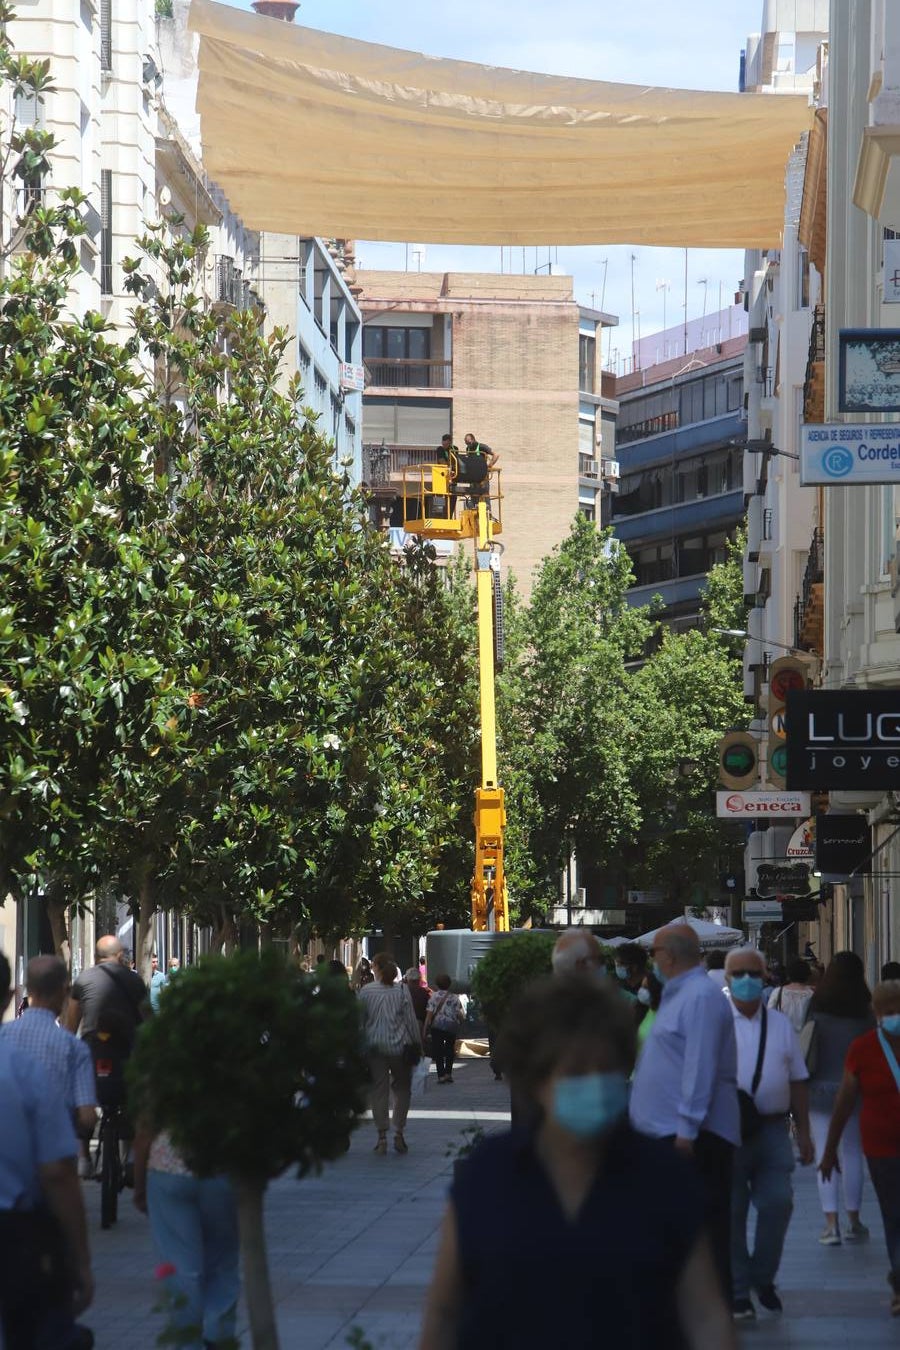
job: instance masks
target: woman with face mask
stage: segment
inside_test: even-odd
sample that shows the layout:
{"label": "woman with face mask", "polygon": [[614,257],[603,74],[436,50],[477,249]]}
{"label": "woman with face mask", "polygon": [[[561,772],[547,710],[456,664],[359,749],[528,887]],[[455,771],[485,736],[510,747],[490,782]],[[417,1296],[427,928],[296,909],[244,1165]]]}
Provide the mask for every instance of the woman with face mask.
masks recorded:
{"label": "woman with face mask", "polygon": [[[821,1155],[843,1075],[847,1052],[852,1042],[874,1026],[870,993],[861,959],[853,951],[836,952],[808,1004],[808,1017],[815,1025],[815,1058],[810,1075],[810,1121],[817,1152]],[[839,1153],[839,1168],[827,1182],[820,1174],[819,1195],[826,1225],[818,1240],[822,1245],[831,1247],[868,1240],[869,1232],[860,1219],[864,1172],[859,1113],[858,1109],[849,1119],[844,1130]],[[839,1221],[840,1191],[848,1220],[842,1230]]]}
{"label": "woman with face mask", "polygon": [[514,1091],[529,1104],[527,1130],[489,1136],[458,1169],[442,1231],[435,1272],[427,1298],[419,1350],[541,1350],[554,1345],[570,1350],[593,1350],[601,1341],[620,1350],[640,1350],[653,1345],[704,1350],[736,1350],[731,1316],[721,1295],[704,1226],[704,1193],[690,1160],[675,1153],[669,1144],[636,1133],[627,1116],[628,1079],[636,1059],[633,1008],[611,985],[560,976],[529,987],[509,1011],[502,1034],[501,1054]]}
{"label": "woman with face mask", "polygon": [[890,1264],[889,1278],[893,1292],[891,1310],[892,1316],[900,1316],[900,981],[892,980],[877,984],[873,996],[873,1008],[877,1026],[852,1042],[847,1053],[843,1078],[834,1108],[819,1169],[826,1182],[839,1167],[839,1144],[844,1131],[861,1101],[860,1123],[863,1149],[881,1212]]}

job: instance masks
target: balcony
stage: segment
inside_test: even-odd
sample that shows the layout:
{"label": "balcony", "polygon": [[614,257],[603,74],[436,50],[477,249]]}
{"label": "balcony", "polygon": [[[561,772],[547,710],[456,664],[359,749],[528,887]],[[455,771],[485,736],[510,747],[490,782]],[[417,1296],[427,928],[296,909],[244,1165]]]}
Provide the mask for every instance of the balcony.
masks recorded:
{"label": "balcony", "polygon": [[368,386],[397,389],[449,389],[452,384],[452,362],[447,360],[392,359],[385,358],[364,358]]}
{"label": "balcony", "polygon": [[801,649],[822,652],[824,640],[824,541],[822,529],[817,528],[814,532],[802,583],[801,593],[796,600],[794,614],[794,630],[795,646]]}
{"label": "balcony", "polygon": [[820,424],[825,421],[825,308],[820,304],[814,309],[804,390],[804,421],[808,423]]}
{"label": "balcony", "polygon": [[620,446],[668,431],[675,430],[679,425],[679,415],[677,409],[627,426],[617,426],[616,433],[616,444]]}

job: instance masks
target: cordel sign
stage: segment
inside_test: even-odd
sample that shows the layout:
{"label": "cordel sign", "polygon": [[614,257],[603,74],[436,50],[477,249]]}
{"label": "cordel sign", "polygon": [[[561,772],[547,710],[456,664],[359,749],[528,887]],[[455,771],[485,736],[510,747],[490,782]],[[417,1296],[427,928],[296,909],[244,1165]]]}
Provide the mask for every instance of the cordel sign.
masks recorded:
{"label": "cordel sign", "polygon": [[808,816],[811,809],[810,794],[803,792],[735,792],[719,791],[717,795],[717,816],[721,818],[773,817]]}
{"label": "cordel sign", "polygon": [[895,424],[871,424],[849,423],[802,426],[800,441],[800,482],[805,485],[849,486],[861,483],[895,483],[900,481],[900,425]]}

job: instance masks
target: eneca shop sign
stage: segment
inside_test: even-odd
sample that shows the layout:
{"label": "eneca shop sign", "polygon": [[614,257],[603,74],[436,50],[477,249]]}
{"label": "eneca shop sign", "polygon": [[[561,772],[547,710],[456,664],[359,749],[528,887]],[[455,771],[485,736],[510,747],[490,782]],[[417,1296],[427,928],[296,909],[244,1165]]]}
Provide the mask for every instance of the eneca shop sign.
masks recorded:
{"label": "eneca shop sign", "polygon": [[807,815],[811,806],[809,794],[800,792],[763,792],[718,791],[717,796],[717,816],[721,818],[754,817],[775,817]]}

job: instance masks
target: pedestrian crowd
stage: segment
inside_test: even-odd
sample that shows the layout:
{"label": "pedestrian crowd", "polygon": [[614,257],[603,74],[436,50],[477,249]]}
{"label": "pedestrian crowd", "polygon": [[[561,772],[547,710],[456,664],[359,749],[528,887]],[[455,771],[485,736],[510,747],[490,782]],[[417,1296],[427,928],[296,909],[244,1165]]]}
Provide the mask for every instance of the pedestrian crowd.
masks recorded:
{"label": "pedestrian crowd", "polygon": [[[691,925],[675,923],[654,933],[650,947],[624,943],[608,970],[605,951],[589,931],[566,931],[554,946],[552,977],[521,991],[492,1050],[509,1084],[516,1128],[487,1138],[457,1165],[423,1320],[421,1349],[594,1344],[598,1306],[609,1345],[733,1350],[736,1324],[783,1311],[777,1274],[793,1210],[792,1172],[817,1161],[823,1246],[836,1249],[870,1239],[864,1216],[867,1171],[887,1245],[892,1314],[900,1314],[900,967],[890,962],[870,992],[861,960],[850,952],[837,953],[825,970],[794,959],[776,982],[758,948],[738,947],[705,955]],[[94,1173],[90,1144],[103,1098],[97,1070],[116,1046],[125,1060],[179,965],[152,963],[149,988],[131,968],[116,937],[102,937],[94,964],[71,984],[63,961],[47,955],[29,961],[22,1014],[0,1029],[0,1303],[4,1344],[12,1350],[90,1350],[93,1334],[79,1319],[92,1302],[93,1282],[81,1177]],[[233,1344],[240,1286],[237,1202],[228,1178],[195,1176],[170,1135],[135,1119],[123,1130],[136,1207],[149,1218],[173,1338],[198,1350]],[[338,960],[319,959],[317,975],[345,980],[357,996],[369,1067],[376,1154],[406,1154],[410,1098],[433,1060],[438,1085],[451,1085],[465,1009],[448,973],[429,975],[423,960],[401,973],[391,956],[381,953],[349,972]],[[11,969],[0,955],[0,1013],[11,1001]]]}
{"label": "pedestrian crowd", "polygon": [[495,1053],[509,1082],[518,1129],[489,1138],[459,1167],[451,1192],[423,1322],[421,1350],[508,1344],[593,1346],[599,1307],[610,1346],[664,1345],[701,1350],[730,1350],[737,1325],[783,1311],[777,1275],[793,1210],[792,1172],[816,1161],[824,1224],[819,1242],[833,1248],[870,1238],[862,1217],[865,1162],[881,1216],[888,1252],[892,1315],[900,1315],[900,984],[891,965],[871,993],[858,956],[838,952],[826,970],[809,961],[794,960],[776,983],[760,950],[747,946],[704,954],[691,925],[677,922],[654,933],[649,950],[637,944],[619,945],[610,970],[603,949],[590,932],[569,930],[555,944],[552,978],[525,991],[508,1013]]}

